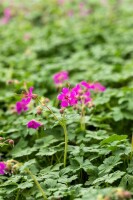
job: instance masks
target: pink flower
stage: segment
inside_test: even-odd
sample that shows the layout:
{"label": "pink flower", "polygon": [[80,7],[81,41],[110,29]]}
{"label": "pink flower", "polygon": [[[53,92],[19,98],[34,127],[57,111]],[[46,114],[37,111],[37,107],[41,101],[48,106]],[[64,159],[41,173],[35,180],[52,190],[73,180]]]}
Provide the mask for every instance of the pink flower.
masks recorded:
{"label": "pink flower", "polygon": [[69,10],[67,14],[70,18],[71,17],[74,15],[74,11],[73,10]]}
{"label": "pink flower", "polygon": [[92,89],[96,91],[100,91],[103,92],[107,89],[105,87],[98,82],[94,83],[92,83],[91,86]]}
{"label": "pink flower", "polygon": [[72,91],[76,92],[76,97],[78,101],[79,99],[80,103],[82,103],[87,104],[90,100],[91,102],[90,94],[90,90],[89,92],[90,86],[87,82],[83,81],[81,83],[76,85],[72,90]]}
{"label": "pink flower", "polygon": [[4,162],[0,162],[0,174],[3,175],[5,174],[6,164]]}
{"label": "pink flower", "polygon": [[63,88],[61,94],[59,94],[57,98],[61,101],[61,107],[65,107],[72,106],[76,104],[77,104],[76,93],[75,91],[71,91],[67,88]]}
{"label": "pink flower", "polygon": [[30,98],[26,99],[23,99],[20,101],[16,103],[16,110],[19,115],[22,111],[27,111],[28,109],[28,105],[30,102]]}
{"label": "pink flower", "polygon": [[42,126],[42,123],[38,122],[37,121],[33,119],[34,120],[32,120],[27,123],[27,127],[29,128],[36,129],[41,126]]}
{"label": "pink flower", "polygon": [[11,12],[10,8],[6,8],[4,11],[4,15],[6,18],[10,18],[11,16]]}
{"label": "pink flower", "polygon": [[28,93],[27,91],[24,95],[24,99],[25,98],[29,100],[30,98],[30,100],[34,97],[33,90],[35,88],[31,87],[30,86]]}
{"label": "pink flower", "polygon": [[79,103],[79,104],[86,105],[91,102],[92,102],[91,94],[91,90],[98,91],[105,91],[106,88],[102,85],[99,83],[89,83],[85,81],[82,81],[70,90],[69,88],[63,88],[61,93],[59,94],[57,98],[61,101],[61,107],[75,106],[75,105]]}
{"label": "pink flower", "polygon": [[86,88],[88,89],[92,89],[92,88],[91,84],[85,81],[81,81],[80,84]]}
{"label": "pink flower", "polygon": [[2,24],[7,24],[10,20],[11,16],[11,12],[10,8],[6,8],[4,11],[4,15],[2,19],[1,20]]}
{"label": "pink flower", "polygon": [[76,93],[76,95],[77,95],[81,94],[82,90],[79,84],[76,85],[76,86],[72,88],[72,91]]}
{"label": "pink flower", "polygon": [[55,84],[57,85],[61,84],[66,80],[68,80],[68,72],[66,71],[61,71],[61,72],[54,74],[53,79]]}
{"label": "pink flower", "polygon": [[86,92],[85,94],[84,92],[82,99],[84,100],[82,100],[84,104],[88,104],[88,102],[92,101],[91,97],[90,96],[90,92]]}
{"label": "pink flower", "polygon": [[82,2],[80,3],[79,4],[79,8],[82,9],[83,9],[85,5],[86,4]]}
{"label": "pink flower", "polygon": [[80,84],[88,89],[98,91],[104,92],[106,89],[105,87],[98,82],[94,83],[87,83],[86,81],[82,81],[81,83],[80,81]]}

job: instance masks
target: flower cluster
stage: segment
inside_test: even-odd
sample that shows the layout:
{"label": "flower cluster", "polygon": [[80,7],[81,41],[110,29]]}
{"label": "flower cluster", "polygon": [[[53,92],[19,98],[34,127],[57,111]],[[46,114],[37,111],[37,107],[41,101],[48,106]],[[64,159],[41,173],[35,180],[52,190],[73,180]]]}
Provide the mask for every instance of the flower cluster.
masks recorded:
{"label": "flower cluster", "polygon": [[0,162],[0,174],[3,175],[5,174],[6,166],[7,165],[3,162]]}
{"label": "flower cluster", "polygon": [[18,114],[21,114],[21,112],[26,111],[28,110],[28,106],[31,101],[31,99],[35,98],[35,94],[33,94],[33,89],[35,88],[31,87],[30,87],[28,92],[25,92],[23,95],[24,98],[20,101],[19,100],[16,104],[16,110]]}
{"label": "flower cluster", "polygon": [[10,139],[6,139],[5,141],[5,138],[1,137],[0,138],[0,144],[2,145],[6,144],[7,145],[8,144],[12,146],[14,146],[14,140]]}
{"label": "flower cluster", "polygon": [[73,106],[74,105],[77,103],[77,99],[75,98],[76,94],[75,91],[72,91],[68,88],[63,88],[61,94],[58,95],[58,100],[62,101],[61,102],[61,107]]}
{"label": "flower cluster", "polygon": [[[74,87],[70,89],[71,88],[62,88],[62,89],[61,93],[57,97],[60,102],[61,100],[61,106],[63,110],[65,107],[72,106],[75,108],[78,107],[79,104],[84,107],[85,105],[89,107],[91,107],[93,104],[91,96],[91,90],[95,91],[96,92],[101,91],[99,92],[104,92],[106,88],[104,86],[97,82],[95,83],[89,83],[85,81],[82,81],[79,83]],[[16,110],[18,113],[19,114],[24,111],[26,111],[28,110],[28,106],[31,100],[37,98],[37,94],[33,94],[33,87],[30,87],[28,91],[23,94],[23,99],[20,101],[16,103]],[[53,77],[55,84],[58,85],[62,86],[62,83],[64,83],[64,81],[68,80],[68,72],[64,71],[62,71],[60,72],[55,74]],[[33,119],[27,123],[27,126],[28,128],[37,129],[41,126],[43,124]],[[42,113],[42,109],[39,105],[39,107],[37,107],[37,114],[41,114]],[[41,104],[45,106],[45,103],[46,105],[48,99],[44,99],[46,100]],[[60,111],[63,112],[62,110]]]}
{"label": "flower cluster", "polygon": [[22,164],[17,161],[12,159],[10,160],[5,161],[7,162],[0,162],[0,175],[4,175],[5,173],[8,174],[16,173],[21,165]]}
{"label": "flower cluster", "polygon": [[57,86],[62,84],[63,82],[64,84],[64,81],[68,80],[69,76],[68,78],[68,72],[66,71],[61,71],[61,72],[54,74],[53,78],[54,82]]}
{"label": "flower cluster", "polygon": [[[30,87],[27,93],[26,91],[23,95],[23,97],[21,101],[16,102],[16,110],[18,114],[21,114],[21,112],[26,111],[29,109],[28,106],[32,99],[36,99],[37,97],[37,95],[35,94],[33,94],[33,89],[35,88],[31,87]],[[36,129],[41,126],[42,126],[42,123],[39,122],[33,119],[31,120],[27,123],[27,127],[29,128]]]}
{"label": "flower cluster", "polygon": [[85,81],[83,81],[81,82],[71,89],[67,88],[63,88],[61,93],[59,94],[57,98],[61,101],[61,107],[65,107],[77,105],[78,103],[86,105],[90,102],[92,101],[91,94],[91,90],[97,91],[101,91],[101,92],[105,91],[106,88],[102,85],[99,83],[88,83]]}

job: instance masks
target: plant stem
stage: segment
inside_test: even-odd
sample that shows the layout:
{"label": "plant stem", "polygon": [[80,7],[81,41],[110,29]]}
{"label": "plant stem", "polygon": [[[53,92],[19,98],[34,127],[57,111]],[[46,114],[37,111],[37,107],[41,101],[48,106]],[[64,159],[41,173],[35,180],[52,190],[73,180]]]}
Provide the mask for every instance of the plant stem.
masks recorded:
{"label": "plant stem", "polygon": [[85,131],[85,112],[84,108],[85,108],[84,104],[82,104],[82,106],[81,110],[82,108],[81,113],[81,130],[84,131]]}
{"label": "plant stem", "polygon": [[[59,120],[55,114],[53,112],[47,105],[43,103],[44,106],[50,111],[53,116],[54,116],[55,120],[59,121]],[[38,101],[41,105],[42,107],[42,105],[41,101],[37,98]],[[43,110],[43,107],[42,108]]]}
{"label": "plant stem", "polygon": [[14,199],[17,200],[18,200],[19,194],[19,189],[18,189],[16,198]]}
{"label": "plant stem", "polygon": [[65,139],[65,143],[64,156],[64,167],[66,167],[67,156],[68,144],[68,136],[67,132],[66,123],[63,123],[62,125],[64,132]]}
{"label": "plant stem", "polygon": [[34,181],[36,185],[42,194],[44,200],[47,200],[47,197],[41,186],[37,180],[36,176],[32,174],[32,172],[27,168],[26,170],[30,175]]}
{"label": "plant stem", "polygon": [[132,133],[131,144],[131,160],[133,156],[133,135]]}
{"label": "plant stem", "polygon": [[[58,107],[59,102],[58,98],[56,98],[55,105],[55,107]],[[59,86],[57,89],[59,95],[60,91],[61,93],[62,87]]]}
{"label": "plant stem", "polygon": [[[56,120],[57,120],[62,127],[64,131],[65,138],[65,142],[64,157],[64,168],[66,165],[67,156],[68,142],[68,136],[67,132],[66,123],[64,119],[63,122],[58,119],[58,118],[49,107],[45,104],[43,105],[51,112],[55,119]],[[38,102],[42,105],[42,104],[38,98],[37,97]]]}

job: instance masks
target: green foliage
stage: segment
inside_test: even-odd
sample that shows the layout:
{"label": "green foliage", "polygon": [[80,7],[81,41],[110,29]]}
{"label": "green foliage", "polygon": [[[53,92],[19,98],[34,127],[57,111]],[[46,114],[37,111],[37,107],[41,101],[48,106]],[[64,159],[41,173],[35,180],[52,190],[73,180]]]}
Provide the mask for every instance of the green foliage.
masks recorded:
{"label": "green foliage", "polygon": [[[26,169],[29,169],[36,177],[42,188],[45,192],[49,200],[59,199],[90,200],[100,200],[107,196],[111,199],[119,199],[114,195],[116,192],[116,188],[120,187],[133,193],[133,162],[131,142],[133,127],[133,51],[132,43],[133,41],[132,16],[132,1],[128,0],[118,4],[118,1],[108,1],[108,5],[102,5],[99,0],[91,1],[84,1],[89,12],[88,16],[82,16],[79,9],[79,5],[80,1],[76,0],[70,1],[66,1],[64,5],[60,5],[54,0],[48,0],[28,1],[24,0],[24,2],[14,1],[14,5],[10,6],[12,10],[12,17],[7,25],[0,24],[0,136],[6,140],[10,138],[14,140],[14,148],[0,141],[0,158],[4,161],[12,159],[17,160],[20,164],[17,171],[8,173],[3,176],[0,174],[0,200],[34,200],[42,200],[42,196],[31,176],[27,173]],[[63,168],[64,138],[64,134],[62,128],[49,111],[44,108],[41,115],[37,115],[35,107],[39,105],[35,100],[28,111],[19,115],[14,112],[13,108],[16,102],[20,100],[22,94],[25,90],[24,83],[26,83],[27,87],[34,86],[34,91],[40,97],[48,97],[51,101],[47,104],[60,120],[59,106],[55,107],[57,97],[58,93],[52,79],[53,74],[61,70],[66,70],[69,72],[70,82],[72,86],[80,81],[85,80],[91,82],[99,82],[106,86],[107,90],[103,93],[94,94],[94,106],[86,109],[85,124],[86,122],[86,130],[82,131],[80,127],[80,113],[70,107],[66,111],[66,121],[68,133],[68,149],[67,166]],[[45,125],[36,130],[27,130],[26,123],[33,118],[41,122]],[[0,1],[0,16],[3,17],[3,9],[9,5],[9,1],[2,3]],[[73,11],[73,16],[69,16],[69,11]],[[29,39],[25,39],[28,34]]]}

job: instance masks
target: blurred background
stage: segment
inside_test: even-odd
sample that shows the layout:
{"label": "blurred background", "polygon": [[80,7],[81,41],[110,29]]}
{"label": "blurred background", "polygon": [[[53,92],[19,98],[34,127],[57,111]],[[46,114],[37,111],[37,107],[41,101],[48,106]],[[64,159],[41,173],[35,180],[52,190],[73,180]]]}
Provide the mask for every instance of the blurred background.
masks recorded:
{"label": "blurred background", "polygon": [[20,81],[26,81],[34,85],[37,91],[42,95],[48,94],[51,95],[54,93],[55,89],[52,79],[53,74],[61,70],[66,70],[69,72],[71,79],[71,83],[74,84],[81,80],[92,81],[98,81],[107,87],[112,88],[119,88],[126,85],[131,86],[133,82],[133,59],[133,1],[131,0],[46,0],[25,0],[21,1],[17,0],[0,0],[0,74],[1,96],[11,95],[9,94],[11,93],[5,94],[5,89],[7,82],[13,79]]}

